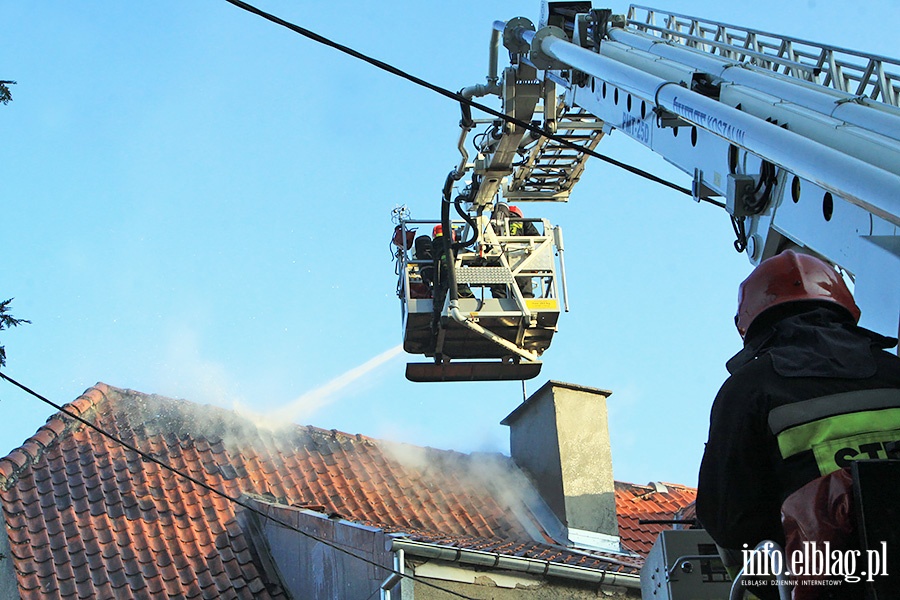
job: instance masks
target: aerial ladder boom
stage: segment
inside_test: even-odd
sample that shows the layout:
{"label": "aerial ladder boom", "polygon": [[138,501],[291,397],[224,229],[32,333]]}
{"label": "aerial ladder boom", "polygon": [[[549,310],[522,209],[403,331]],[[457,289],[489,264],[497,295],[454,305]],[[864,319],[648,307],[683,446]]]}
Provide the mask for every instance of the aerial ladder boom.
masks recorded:
{"label": "aerial ladder boom", "polygon": [[[863,311],[863,325],[893,336],[900,330],[900,98],[900,61],[633,5],[625,16],[591,8],[590,2],[545,2],[538,27],[523,17],[495,23],[513,64],[534,67],[544,88],[555,86],[563,92],[553,114],[574,114],[591,121],[594,135],[580,156],[586,159],[605,133],[617,130],[647,147],[689,175],[694,200],[723,198],[737,234],[735,245],[754,264],[791,246],[820,256],[841,268],[854,283],[856,299]],[[539,142],[515,165],[502,192],[525,202],[524,186],[541,180],[532,174],[543,159]],[[584,162],[576,162],[554,172],[560,181],[576,182]],[[545,119],[543,145],[560,143]],[[568,154],[579,155],[578,150],[566,145]]]}

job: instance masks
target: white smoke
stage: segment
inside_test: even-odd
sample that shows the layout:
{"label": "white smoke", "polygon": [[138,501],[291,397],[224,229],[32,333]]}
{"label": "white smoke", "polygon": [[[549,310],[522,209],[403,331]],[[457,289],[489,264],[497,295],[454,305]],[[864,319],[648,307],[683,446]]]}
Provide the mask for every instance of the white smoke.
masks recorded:
{"label": "white smoke", "polygon": [[164,358],[158,366],[158,382],[155,387],[161,392],[174,397],[189,398],[195,402],[223,405],[238,401],[240,396],[235,393],[238,388],[237,383],[225,367],[221,364],[204,357],[199,334],[188,326],[180,326],[170,336],[164,354]]}
{"label": "white smoke", "polygon": [[378,355],[362,364],[347,371],[321,386],[305,393],[285,405],[272,410],[264,414],[258,413],[242,405],[236,403],[235,411],[254,422],[258,426],[274,430],[282,429],[295,423],[308,420],[311,415],[322,408],[331,404],[340,397],[340,393],[351,384],[355,383],[402,352],[401,344]]}

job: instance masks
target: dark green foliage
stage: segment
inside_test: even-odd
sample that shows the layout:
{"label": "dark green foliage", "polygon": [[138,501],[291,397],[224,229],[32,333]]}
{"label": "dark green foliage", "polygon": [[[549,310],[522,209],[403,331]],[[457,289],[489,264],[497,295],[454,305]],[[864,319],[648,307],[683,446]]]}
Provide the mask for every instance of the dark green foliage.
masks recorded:
{"label": "dark green foliage", "polygon": [[17,83],[14,81],[3,80],[5,81],[0,81],[0,103],[5,105],[9,103],[12,99],[11,91],[8,86]]}
{"label": "dark green foliage", "polygon": [[[31,322],[28,320],[22,319],[18,319],[9,314],[8,313],[11,306],[12,298],[0,303],[0,330],[2,330]],[[0,346],[0,367],[5,366],[6,362],[6,358],[5,347]]]}

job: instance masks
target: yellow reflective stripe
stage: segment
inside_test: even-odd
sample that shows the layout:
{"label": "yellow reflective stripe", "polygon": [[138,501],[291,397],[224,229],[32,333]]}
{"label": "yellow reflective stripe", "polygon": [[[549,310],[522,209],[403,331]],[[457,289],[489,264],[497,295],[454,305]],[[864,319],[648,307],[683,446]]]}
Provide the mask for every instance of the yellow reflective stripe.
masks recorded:
{"label": "yellow reflective stripe", "polygon": [[900,408],[885,409],[859,412],[830,417],[788,429],[780,433],[777,437],[782,457],[786,459],[799,453],[810,450],[826,441],[835,440],[864,433],[875,432],[885,432],[900,429]]}

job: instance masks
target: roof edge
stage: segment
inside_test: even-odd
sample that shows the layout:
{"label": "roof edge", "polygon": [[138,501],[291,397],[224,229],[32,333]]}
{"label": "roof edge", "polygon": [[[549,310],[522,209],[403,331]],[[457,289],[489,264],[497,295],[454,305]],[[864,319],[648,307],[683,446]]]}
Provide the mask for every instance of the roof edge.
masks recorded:
{"label": "roof edge", "polygon": [[[470,549],[464,549],[394,537],[390,541],[390,551],[402,550],[411,555],[428,558],[520,572],[553,576],[599,584],[617,585],[633,589],[641,589],[639,574],[624,573],[575,565],[557,563],[550,560],[504,555],[499,553]],[[597,559],[603,561],[604,557],[597,555]]]}
{"label": "roof edge", "polygon": [[48,417],[46,424],[40,427],[35,434],[25,440],[21,446],[11,451],[6,457],[0,458],[0,491],[6,492],[16,483],[23,472],[41,459],[45,451],[65,435],[82,425],[82,423],[68,415],[63,410],[89,421],[96,412],[97,406],[108,399],[108,395],[116,389],[98,382],[73,401],[62,406],[62,410]]}

